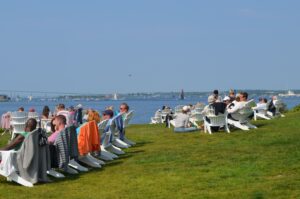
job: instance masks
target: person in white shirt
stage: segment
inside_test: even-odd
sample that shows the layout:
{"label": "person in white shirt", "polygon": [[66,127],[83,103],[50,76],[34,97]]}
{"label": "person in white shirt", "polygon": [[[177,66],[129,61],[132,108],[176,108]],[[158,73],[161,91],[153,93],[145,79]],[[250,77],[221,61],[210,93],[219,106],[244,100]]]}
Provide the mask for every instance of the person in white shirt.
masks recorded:
{"label": "person in white shirt", "polygon": [[65,110],[65,105],[63,104],[58,104],[57,107],[57,114],[55,115],[61,115],[65,116],[66,120],[66,125],[67,127],[72,125],[73,123],[72,116],[69,111]]}
{"label": "person in white shirt", "polygon": [[214,110],[212,106],[211,105],[215,103],[217,99],[216,99],[214,95],[210,95],[208,98],[208,105],[204,107],[203,112],[202,110],[202,114],[206,116],[212,114],[214,114]]}
{"label": "person in white shirt", "polygon": [[238,120],[239,111],[243,109],[247,103],[248,99],[248,93],[246,92],[241,92],[239,95],[239,101],[237,101],[233,102],[233,106],[230,106],[227,111],[229,114],[228,113],[228,118],[230,118],[234,120]]}
{"label": "person in white shirt", "polygon": [[261,110],[267,110],[267,99],[265,98],[260,98],[259,101],[259,103],[257,103],[256,107],[252,108],[258,111]]}
{"label": "person in white shirt", "polygon": [[184,106],[182,109],[182,113],[177,114],[175,120],[175,125],[174,132],[192,132],[197,130],[197,128],[195,127],[191,127],[189,122],[190,116],[188,113],[190,112],[190,107],[188,106]]}

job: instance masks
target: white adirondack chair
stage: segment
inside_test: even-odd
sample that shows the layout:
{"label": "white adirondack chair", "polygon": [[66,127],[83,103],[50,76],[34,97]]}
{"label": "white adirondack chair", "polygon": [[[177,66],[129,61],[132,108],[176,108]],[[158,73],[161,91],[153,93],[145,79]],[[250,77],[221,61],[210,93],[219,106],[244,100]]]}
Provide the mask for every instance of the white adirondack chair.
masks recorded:
{"label": "white adirondack chair", "polygon": [[253,111],[250,105],[249,104],[253,103],[253,100],[249,100],[245,105],[244,108],[238,111],[238,114],[235,114],[236,118],[235,119],[239,121],[236,121],[232,119],[228,118],[228,124],[232,125],[242,130],[243,130],[247,131],[251,129],[255,129],[257,128],[256,126],[251,124],[250,122],[250,118],[249,118],[253,113]]}
{"label": "white adirondack chair", "polygon": [[41,128],[47,132],[48,133],[52,132],[51,131],[51,119],[41,119]]}
{"label": "white adirondack chair", "polygon": [[285,117],[285,115],[280,112],[280,110],[284,105],[284,104],[281,100],[277,100],[275,104],[274,104],[276,108],[276,111],[274,116],[272,113],[273,112],[267,111],[267,115],[271,118],[278,117]]}
{"label": "white adirondack chair", "polygon": [[[111,123],[110,126],[110,130],[112,134],[112,141],[113,145],[114,145],[119,148],[123,148],[123,149],[131,147],[132,146],[123,141],[118,137],[120,137],[120,133],[118,127],[117,129],[116,121],[118,118],[119,117],[123,117],[124,113],[120,114],[117,115],[117,116],[113,118]],[[124,126],[124,123],[123,124]]]}
{"label": "white adirondack chair", "polygon": [[33,184],[30,182],[19,176],[17,172],[18,169],[16,167],[16,158],[19,151],[9,150],[11,151],[0,151],[1,159],[2,159],[0,163],[0,175],[1,175],[7,178],[8,181],[13,181],[21,185],[28,187],[33,187]]}
{"label": "white adirondack chair", "polygon": [[14,138],[16,133],[18,133],[23,132],[25,128],[25,124],[28,119],[28,113],[26,112],[12,112],[11,115],[11,124],[13,128],[13,130],[11,140]]}
{"label": "white adirondack chair", "polygon": [[217,115],[210,115],[206,116],[210,121],[209,123],[204,116],[204,119],[203,117],[204,123],[204,132],[207,133],[212,134],[211,127],[224,127],[224,128],[227,133],[231,133],[230,132],[228,125],[227,117],[227,113],[223,114],[220,114],[216,116]]}
{"label": "white adirondack chair", "polygon": [[203,116],[202,111],[200,112],[196,111],[198,112],[195,111],[193,112],[192,113],[192,114],[190,118],[190,122],[195,126],[199,128],[199,125],[196,123],[199,122],[203,121]]}
{"label": "white adirondack chair", "polygon": [[157,110],[155,113],[154,117],[151,117],[151,121],[150,124],[161,124],[162,122],[162,114],[161,110]]}
{"label": "white adirondack chair", "polygon": [[271,118],[267,116],[268,114],[267,115],[267,110],[265,109],[256,109],[255,107],[253,108],[254,112],[254,118],[255,122],[258,118],[267,119],[265,120],[270,120]]}
{"label": "white adirondack chair", "polygon": [[[123,124],[123,128],[126,129],[128,127],[131,120],[134,114],[134,111],[129,111],[125,116]],[[136,145],[136,143],[130,140],[125,136],[127,135],[124,135],[123,141],[129,145],[130,146]]]}
{"label": "white adirondack chair", "polygon": [[32,118],[37,120],[38,122],[39,120],[39,114],[36,112],[28,112],[28,119]]}
{"label": "white adirondack chair", "polygon": [[[118,137],[119,132],[115,123],[115,121],[117,118],[118,117],[122,117],[122,114],[118,114],[118,115],[111,119],[110,124],[108,135],[111,135],[108,138],[108,142],[109,142],[108,146],[105,146],[105,149],[109,150],[108,151],[117,155],[121,155],[126,153],[119,147],[122,146],[126,146],[123,148],[129,147],[126,143],[120,140],[120,139],[115,137],[116,134],[117,136]],[[106,137],[105,140],[104,142],[106,142]]]}
{"label": "white adirondack chair", "polygon": [[[105,149],[110,143],[110,137],[111,133],[110,132],[106,132],[104,136],[104,140],[101,140],[102,144],[101,145],[101,151],[100,158],[107,161],[114,160],[112,159],[119,157],[112,153],[111,153]],[[103,120],[105,121],[101,121],[98,125],[99,133],[101,133],[103,134],[105,129],[109,122],[109,120]]]}

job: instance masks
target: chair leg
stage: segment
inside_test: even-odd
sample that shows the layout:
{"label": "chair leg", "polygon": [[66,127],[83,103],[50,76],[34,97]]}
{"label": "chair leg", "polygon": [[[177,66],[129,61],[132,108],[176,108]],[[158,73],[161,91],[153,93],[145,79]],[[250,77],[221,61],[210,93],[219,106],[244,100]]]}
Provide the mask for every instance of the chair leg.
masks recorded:
{"label": "chair leg", "polygon": [[230,133],[230,130],[228,124],[226,124],[225,127],[226,132],[229,133]]}
{"label": "chair leg", "polygon": [[12,181],[17,182],[17,183],[27,187],[33,187],[33,184],[30,182],[26,180],[21,177],[16,173],[15,172],[11,174],[10,173],[9,177]]}
{"label": "chair leg", "polygon": [[47,174],[53,177],[58,178],[65,178],[65,176],[64,175],[60,173],[55,171],[56,170],[50,169],[51,170],[47,171]]}
{"label": "chair leg", "polygon": [[107,146],[107,150],[115,154],[120,155],[124,154],[126,153],[119,148],[113,145],[112,145],[108,147]]}
{"label": "chair leg", "polygon": [[88,170],[88,168],[84,167],[77,162],[73,159],[69,161],[69,166],[79,171],[83,172],[87,172]]}
{"label": "chair leg", "polygon": [[212,127],[208,125],[207,127],[209,134],[212,134],[211,128]]}

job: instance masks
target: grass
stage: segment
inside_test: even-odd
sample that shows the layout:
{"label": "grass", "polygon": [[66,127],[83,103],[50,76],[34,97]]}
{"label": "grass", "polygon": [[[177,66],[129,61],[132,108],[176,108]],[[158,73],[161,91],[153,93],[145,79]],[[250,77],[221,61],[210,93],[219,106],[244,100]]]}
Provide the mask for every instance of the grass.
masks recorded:
{"label": "grass", "polygon": [[[137,146],[126,150],[126,154],[119,159],[108,163],[104,168],[73,176],[69,176],[63,180],[53,179],[53,183],[37,185],[33,188],[26,188],[5,180],[6,179],[0,176],[0,198],[76,198],[80,199],[109,198],[221,198],[300,198],[300,112],[288,113],[286,118],[281,118],[270,121],[261,121],[253,122],[260,128],[246,133],[235,129],[231,134],[217,133],[210,135],[202,133],[176,134],[160,125],[133,125],[127,131],[128,137],[138,142]],[[2,136],[0,141],[2,147],[7,141],[8,136]]]}

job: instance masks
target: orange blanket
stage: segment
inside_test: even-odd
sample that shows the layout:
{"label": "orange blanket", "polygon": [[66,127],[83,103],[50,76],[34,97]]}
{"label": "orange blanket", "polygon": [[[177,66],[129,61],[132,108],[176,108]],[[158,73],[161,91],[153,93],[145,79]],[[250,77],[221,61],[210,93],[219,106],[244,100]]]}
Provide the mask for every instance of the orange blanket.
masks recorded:
{"label": "orange blanket", "polygon": [[82,156],[95,151],[100,151],[100,138],[98,129],[97,125],[95,121],[91,121],[86,123],[80,128],[80,129],[78,137],[78,146],[79,154]]}

